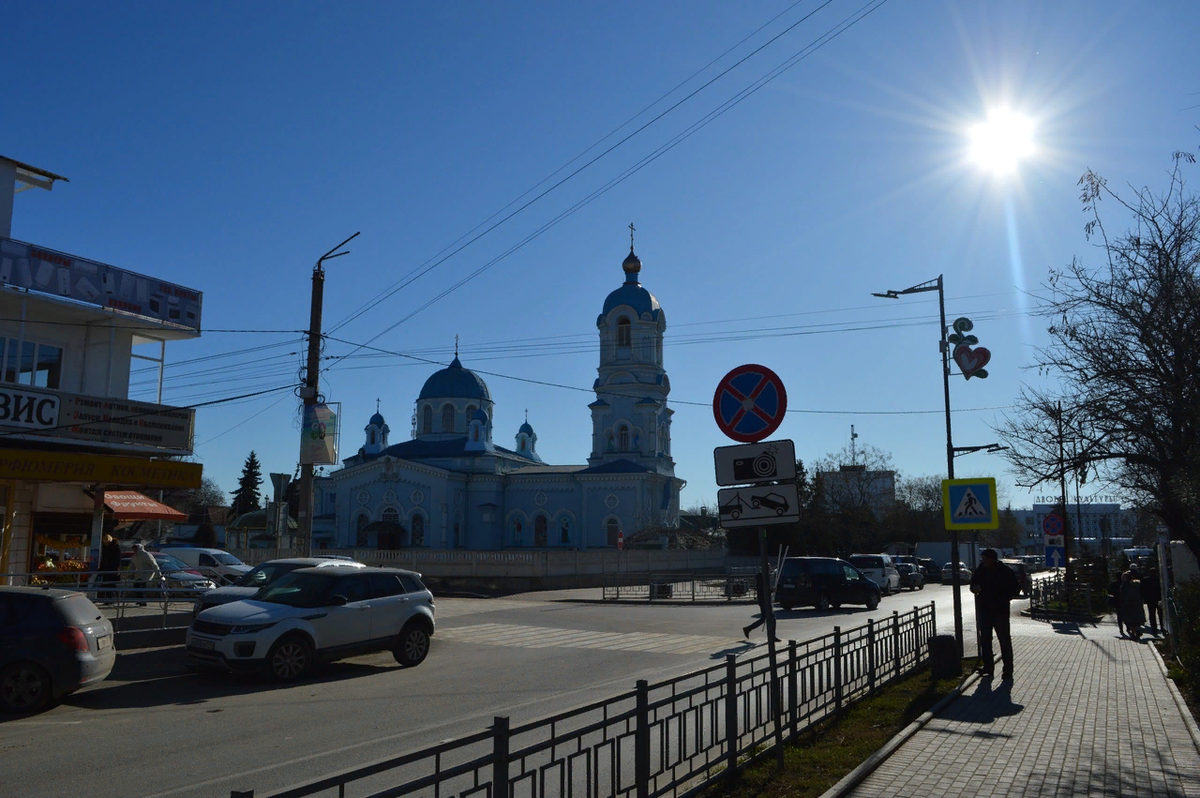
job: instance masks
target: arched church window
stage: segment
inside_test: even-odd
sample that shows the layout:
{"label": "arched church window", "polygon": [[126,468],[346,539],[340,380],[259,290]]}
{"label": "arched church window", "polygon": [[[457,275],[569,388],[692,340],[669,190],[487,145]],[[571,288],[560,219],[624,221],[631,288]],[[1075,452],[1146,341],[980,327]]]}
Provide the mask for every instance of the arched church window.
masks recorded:
{"label": "arched church window", "polygon": [[619,531],[619,522],[615,519],[609,519],[606,526],[607,538],[607,542],[609,546],[616,547]]}
{"label": "arched church window", "polygon": [[630,440],[629,431],[626,426],[621,426],[618,431],[618,449],[621,451],[628,451],[630,447]]}
{"label": "arched church window", "polygon": [[399,523],[399,516],[398,511],[394,508],[387,508],[381,515],[381,520],[388,523],[397,524]]}
{"label": "arched church window", "polygon": [[480,439],[480,429],[478,424],[473,427],[473,440],[477,443]]}
{"label": "arched church window", "polygon": [[625,317],[621,317],[618,321],[617,326],[617,344],[619,348],[629,348],[631,345],[631,324],[629,319]]}
{"label": "arched church window", "polygon": [[355,546],[358,548],[364,548],[368,546],[368,535],[366,531],[366,527],[369,523],[366,514],[360,514],[356,520],[356,535]]}
{"label": "arched church window", "polygon": [[424,545],[424,517],[420,514],[414,514],[411,521],[412,541],[412,546],[417,547]]}
{"label": "arched church window", "polygon": [[368,441],[369,445],[375,445],[375,430],[371,429],[368,434]]}
{"label": "arched church window", "polygon": [[442,409],[442,432],[450,432],[454,431],[455,417],[455,408],[450,404],[445,404]]}
{"label": "arched church window", "polygon": [[423,408],[422,417],[422,433],[429,434],[427,433],[432,433],[432,410],[431,406],[427,405]]}
{"label": "arched church window", "polygon": [[519,444],[519,451],[524,452],[526,448],[526,438],[522,437]]}
{"label": "arched church window", "polygon": [[470,423],[473,418],[476,411],[477,407],[473,405],[467,405],[465,413],[465,419],[467,423]]}
{"label": "arched church window", "polygon": [[570,543],[570,524],[569,519],[564,517],[560,521],[560,543]]}
{"label": "arched church window", "polygon": [[615,449],[614,439],[611,431],[606,433],[606,452],[613,452]]}
{"label": "arched church window", "polygon": [[523,528],[520,519],[514,519],[512,523],[512,545],[522,545],[522,530]]}
{"label": "arched church window", "polygon": [[534,539],[534,545],[540,547],[545,547],[548,542],[548,521],[546,515],[539,515],[535,518]]}

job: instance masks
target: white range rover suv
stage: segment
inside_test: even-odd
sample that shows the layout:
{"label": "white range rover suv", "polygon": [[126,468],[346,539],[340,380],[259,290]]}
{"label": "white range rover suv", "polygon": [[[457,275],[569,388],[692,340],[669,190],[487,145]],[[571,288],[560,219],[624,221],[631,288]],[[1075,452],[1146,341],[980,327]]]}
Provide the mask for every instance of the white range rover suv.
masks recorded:
{"label": "white range rover suv", "polygon": [[199,665],[232,671],[263,671],[276,681],[291,681],[305,676],[316,663],[389,649],[399,664],[410,667],[420,664],[428,653],[435,627],[433,597],[415,572],[396,569],[324,566],[294,570],[249,598],[203,610],[193,621],[186,635],[186,652],[189,660]]}

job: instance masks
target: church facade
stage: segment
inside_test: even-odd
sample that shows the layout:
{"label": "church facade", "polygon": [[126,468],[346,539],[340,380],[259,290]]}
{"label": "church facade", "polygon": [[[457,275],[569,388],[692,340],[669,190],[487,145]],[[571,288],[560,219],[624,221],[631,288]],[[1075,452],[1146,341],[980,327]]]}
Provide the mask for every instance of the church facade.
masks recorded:
{"label": "church facade", "polygon": [[389,427],[378,409],[366,424],[364,445],[337,470],[314,481],[314,546],[332,548],[537,549],[588,549],[616,547],[619,534],[629,537],[648,528],[677,526],[682,480],[675,477],[670,450],[672,412],[666,400],[671,387],[662,361],[666,318],[656,298],[639,283],[641,264],[632,247],[623,264],[624,283],[607,297],[596,322],[599,336],[599,365],[591,410],[593,443],[585,465],[553,465],[543,462],[536,449],[537,436],[527,418],[517,431],[510,449],[493,441],[494,402],[488,385],[458,359],[428,377],[417,398],[411,440],[389,444]]}

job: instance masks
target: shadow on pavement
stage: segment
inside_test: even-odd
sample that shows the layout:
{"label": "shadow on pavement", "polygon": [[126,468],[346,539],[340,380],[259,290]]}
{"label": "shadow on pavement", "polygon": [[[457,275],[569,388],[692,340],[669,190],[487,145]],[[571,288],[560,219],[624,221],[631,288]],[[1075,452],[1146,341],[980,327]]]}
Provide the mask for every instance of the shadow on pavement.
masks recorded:
{"label": "shadow on pavement", "polygon": [[177,647],[124,656],[133,662],[120,663],[121,657],[108,680],[138,679],[121,684],[102,683],[95,687],[66,697],[61,703],[81,709],[92,710],[143,708],[176,705],[201,705],[214,699],[255,694],[282,689],[305,688],[387,672],[404,670],[399,666],[347,661],[318,665],[313,674],[296,682],[276,683],[259,674],[230,674],[194,669],[184,662],[182,649]]}
{"label": "shadow on pavement", "polygon": [[970,723],[989,724],[1000,718],[1018,714],[1024,710],[1024,706],[1013,702],[1011,696],[1011,682],[1002,681],[997,683],[990,679],[980,679],[974,692],[968,696],[962,696],[952,705],[951,710],[945,717],[953,720]]}

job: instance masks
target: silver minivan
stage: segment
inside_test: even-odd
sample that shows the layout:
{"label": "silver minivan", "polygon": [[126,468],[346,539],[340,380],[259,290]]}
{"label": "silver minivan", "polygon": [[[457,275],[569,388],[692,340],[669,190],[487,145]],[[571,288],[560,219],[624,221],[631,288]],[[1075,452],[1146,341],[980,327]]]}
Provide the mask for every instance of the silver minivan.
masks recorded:
{"label": "silver minivan", "polygon": [[878,585],[885,596],[900,590],[900,576],[890,555],[882,553],[878,554],[854,554],[847,559],[852,565]]}
{"label": "silver minivan", "polygon": [[184,546],[162,546],[158,550],[177,558],[212,579],[220,585],[232,583],[251,570],[251,566],[247,565],[235,556],[221,549]]}

